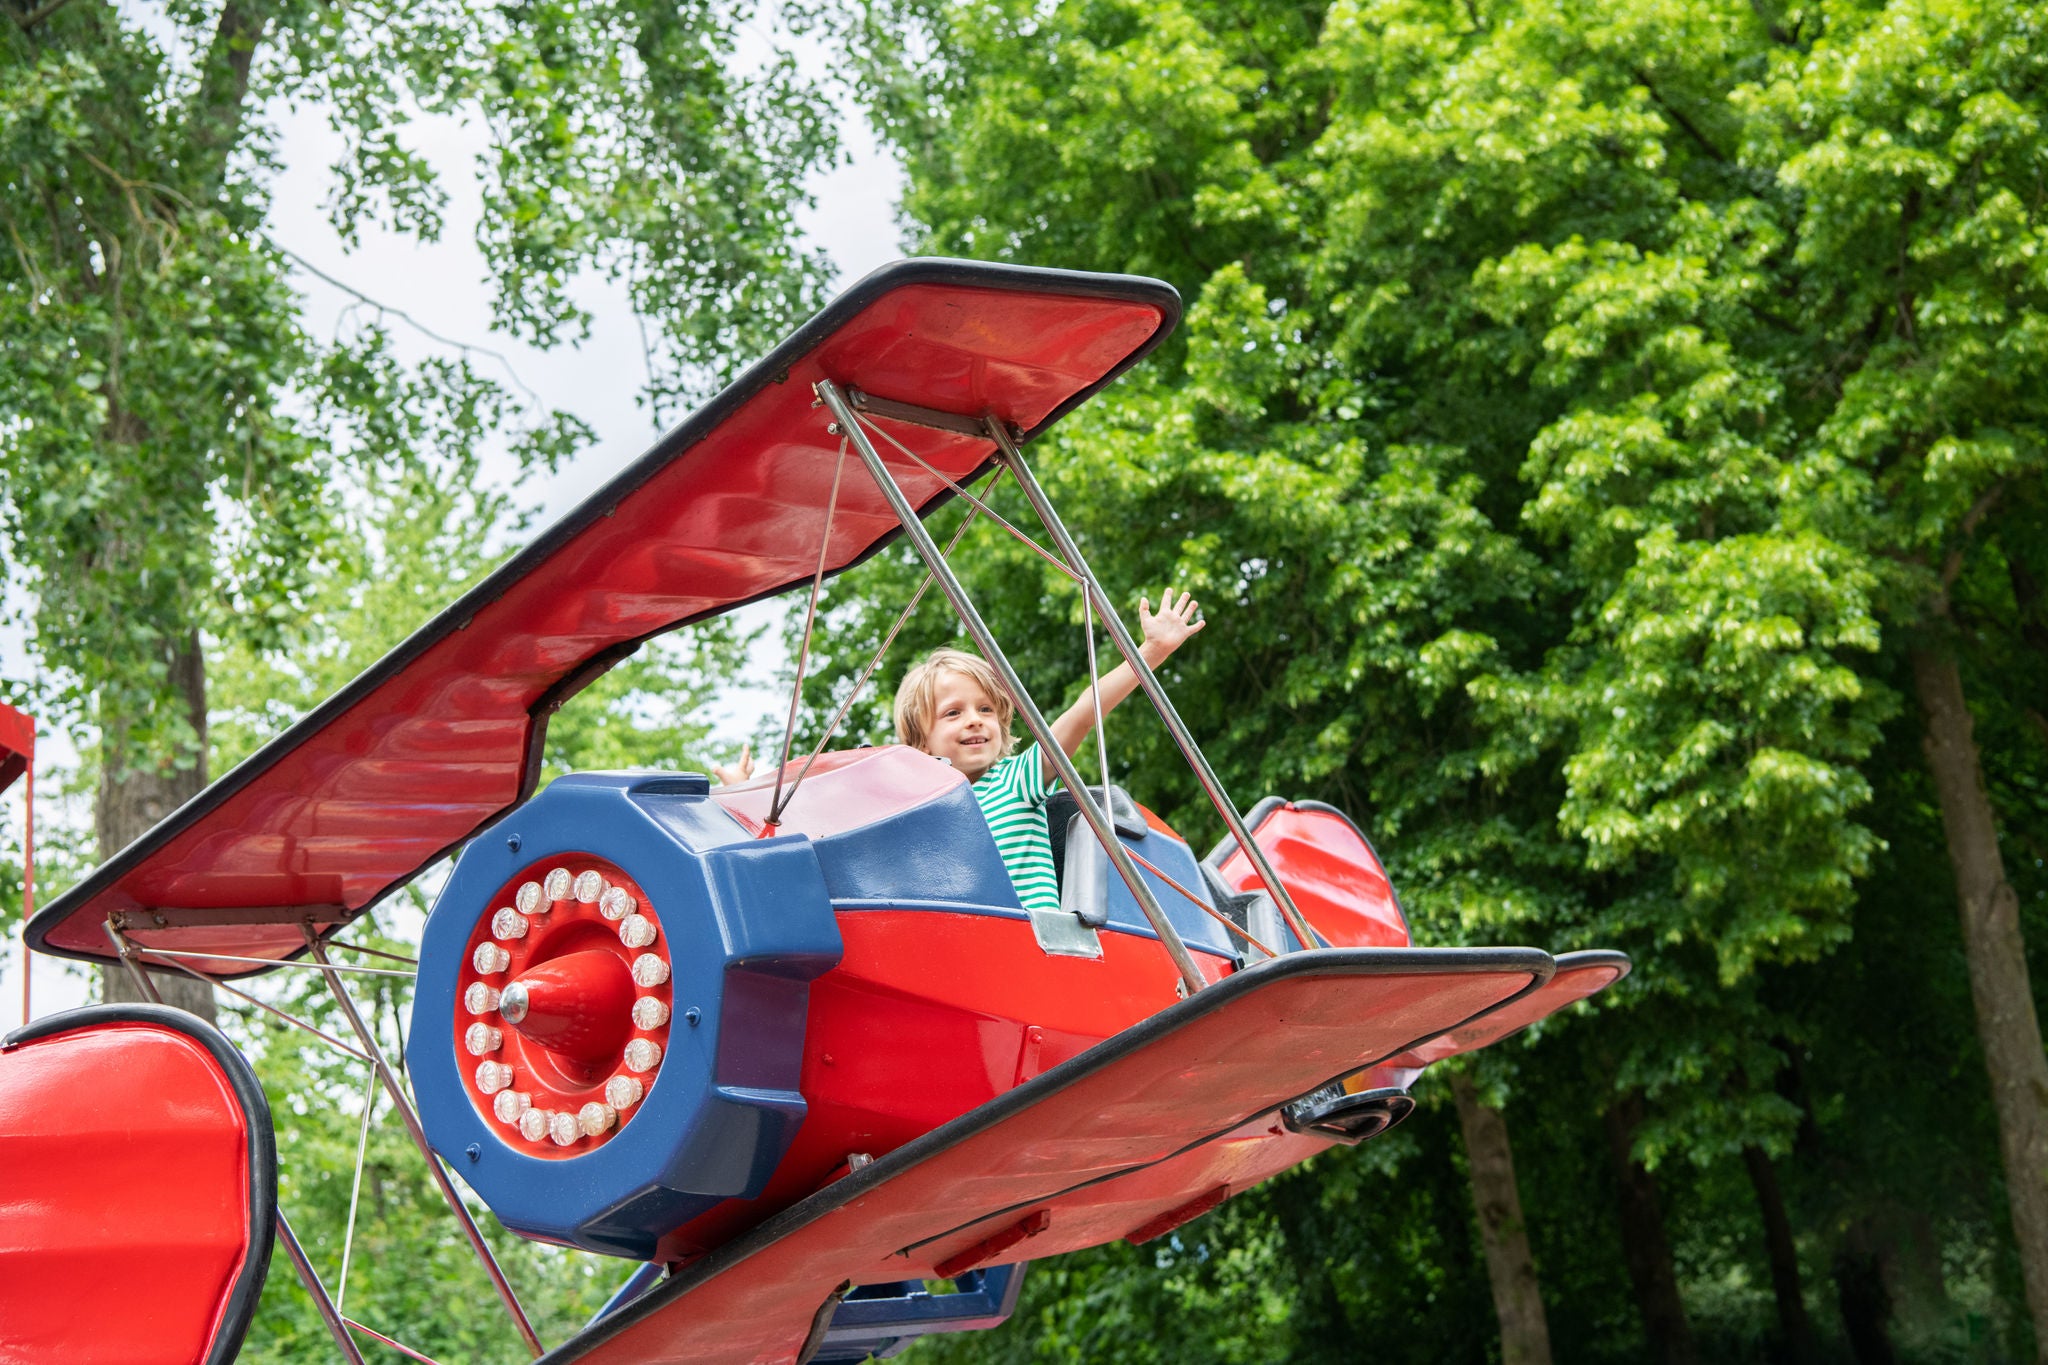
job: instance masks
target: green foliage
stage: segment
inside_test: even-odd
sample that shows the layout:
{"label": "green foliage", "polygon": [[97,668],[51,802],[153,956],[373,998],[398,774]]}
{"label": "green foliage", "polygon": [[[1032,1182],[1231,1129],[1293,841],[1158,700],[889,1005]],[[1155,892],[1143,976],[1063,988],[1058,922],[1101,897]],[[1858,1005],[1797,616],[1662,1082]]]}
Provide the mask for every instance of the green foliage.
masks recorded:
{"label": "green foliage", "polygon": [[[1727,1359],[1765,1350],[1766,1284],[1740,1151],[1761,1144],[1788,1172],[1809,1278],[1879,1225],[1983,1270],[1895,1298],[1895,1341],[1929,1360],[1997,1340],[2017,1322],[1980,1062],[1970,1052],[1969,984],[1954,970],[1953,892],[1901,678],[1903,650],[1937,638],[1963,665],[2015,883],[2041,937],[2046,651],[2040,362],[2046,31],[2032,8],[1956,0],[1747,7],[1702,0],[1355,0],[1284,6],[1193,0],[878,0],[839,28],[862,60],[859,88],[911,171],[905,210],[929,249],[1039,264],[1162,274],[1191,300],[1182,340],[1028,452],[1114,594],[1176,580],[1202,597],[1212,624],[1173,664],[1177,704],[1242,800],[1273,791],[1334,801],[1374,833],[1423,941],[1624,946],[1638,971],[1594,1016],[1505,1049],[1484,1068],[1530,1137],[1523,1180],[1562,1359],[1639,1357],[1611,1227],[1613,1191],[1595,1115],[1631,1091],[1649,1099],[1634,1145],[1672,1195],[1677,1251],[1701,1341]],[[1084,673],[1072,590],[985,531],[967,561],[970,586],[1045,701],[1068,694]],[[1412,1232],[1371,1217],[1359,1243],[1274,1255],[1287,1288],[1351,1267],[1380,1289],[1352,1323],[1376,1343],[1400,1338],[1411,1266],[1377,1258]],[[1048,1359],[1080,1355],[1060,1304],[1116,1315],[1179,1282],[1114,1256],[1033,1292],[1028,1347]],[[1124,779],[1202,845],[1218,831],[1160,737],[1120,715],[1109,728]],[[840,588],[821,700],[875,639],[914,579],[903,563],[876,561]],[[1221,1341],[1269,1309],[1249,1292],[1210,1314]],[[1900,1119],[1954,1103],[1971,1112],[1965,1133]],[[949,631],[930,607],[898,648],[905,658]],[[1111,1339],[1093,1359],[1151,1359],[1154,1341]],[[1233,1245],[1220,1225],[1189,1235],[1198,1257]],[[1240,1221],[1273,1217],[1279,1191],[1247,1198]],[[1920,1189],[1901,1165],[1955,1176]],[[1276,1331],[1271,1358],[1311,1353]],[[1942,1081],[1904,1077],[1932,1053]],[[1443,1334],[1440,1358],[1482,1355]],[[1898,1094],[1938,1084],[1918,1111]]]}
{"label": "green foliage", "polygon": [[[1174,344],[1027,452],[1116,600],[1190,587],[1211,623],[1169,670],[1179,706],[1236,792],[1329,799],[1374,834],[1423,941],[1626,947],[1638,973],[1599,1004],[1482,1058],[1477,1075],[1509,1115],[1560,1359],[1642,1359],[1602,1112],[1641,1096],[1632,1154],[1655,1167],[1687,1306],[1706,1359],[1766,1359],[1774,1349],[1757,1203],[1737,1156],[1757,1146],[1781,1169],[1821,1336],[1844,1341],[1845,1259],[1883,1246],[1892,1342],[1907,1359],[2013,1358],[2027,1343],[1938,810],[1921,765],[1906,650],[1951,650],[1965,678],[2009,868],[2039,955],[2048,929],[2048,491],[2043,491],[2048,30],[2034,7],[1968,0],[1732,5],[1713,0],[1357,0],[1281,5],[1232,0],[878,0],[796,12],[848,46],[860,92],[910,171],[904,211],[922,247],[964,255],[1165,276],[1191,303]],[[346,140],[330,212],[431,237],[442,194],[405,137],[417,113],[477,115],[491,129],[482,233],[502,322],[543,343],[578,336],[577,271],[618,279],[657,331],[658,408],[760,348],[817,288],[819,261],[789,247],[788,215],[833,137],[785,61],[746,81],[730,74],[736,6],[253,10],[227,24],[181,4],[155,29],[87,0],[0,25],[0,306],[17,361],[0,378],[8,572],[37,593],[40,648],[75,669],[60,707],[156,753],[184,744],[164,665],[188,638],[215,644],[218,753],[246,754],[487,567],[515,510],[473,487],[478,443],[512,425],[530,465],[574,449],[572,420],[525,412],[460,364],[403,373],[374,332],[333,348],[304,337],[263,224],[268,101],[320,100]],[[1048,1360],[1488,1359],[1494,1343],[1465,1174],[1442,1099],[1425,1080],[1422,1113],[1391,1137],[1317,1162],[1147,1248],[1109,1247],[1039,1269],[1008,1332],[918,1346],[918,1356]],[[505,1339],[417,1177],[397,1174],[388,1119],[373,1131],[364,1310],[444,1359]],[[676,763],[743,642],[713,630],[617,669],[555,720],[550,765]],[[1031,553],[982,526],[959,554],[971,589],[1047,705],[1071,697],[1088,669],[1079,596]],[[271,1045],[255,1018],[236,1023],[303,1124],[288,1206],[336,1258],[363,1078],[348,1065]],[[832,584],[800,736],[815,736],[921,576],[895,552]],[[1163,734],[1132,707],[1108,725],[1118,776],[1204,847],[1220,830]],[[609,1286],[579,1259],[516,1244],[507,1257],[556,1338]],[[916,654],[957,634],[929,599],[851,712],[849,736],[882,738],[893,680]],[[261,1347],[283,1359],[322,1348],[302,1299],[274,1283]]]}
{"label": "green foliage", "polygon": [[170,669],[202,639],[229,648],[272,649],[302,611],[322,561],[351,554],[337,482],[422,457],[422,444],[468,445],[503,432],[526,464],[550,464],[589,438],[573,417],[525,410],[460,362],[399,376],[377,331],[325,345],[304,333],[284,254],[265,234],[275,137],[265,115],[284,106],[320,107],[343,140],[328,211],[346,240],[368,222],[431,239],[445,193],[409,141],[420,116],[469,118],[489,130],[480,241],[495,284],[496,320],[542,345],[581,337],[589,321],[572,292],[588,273],[621,283],[650,336],[647,399],[659,411],[731,374],[814,302],[826,272],[823,256],[791,246],[804,177],[833,156],[834,131],[785,54],[739,75],[734,43],[750,4],[364,8],[265,3],[127,10],[97,0],[6,8],[0,50],[0,320],[11,349],[0,379],[0,521],[9,581],[33,597],[32,639],[47,676],[41,708],[53,723],[100,726],[114,751],[188,770],[199,758],[190,707]]}
{"label": "green foliage", "polygon": [[[276,0],[119,6],[96,0],[0,3],[0,450],[0,579],[21,609],[41,676],[24,700],[51,726],[98,739],[66,784],[106,793],[139,774],[190,794],[204,769],[238,762],[370,664],[495,563],[526,517],[483,477],[484,451],[508,450],[518,476],[554,467],[591,438],[574,415],[532,409],[470,367],[468,354],[403,367],[378,326],[326,343],[307,333],[284,250],[268,234],[278,112],[316,108],[342,139],[326,209],[345,242],[371,224],[426,240],[439,234],[446,192],[419,150],[422,119],[462,119],[486,131],[479,240],[494,287],[494,321],[541,346],[580,340],[590,324],[576,290],[593,276],[622,288],[648,337],[646,400],[659,416],[726,379],[814,305],[828,270],[822,253],[793,243],[806,178],[834,157],[835,128],[785,53],[743,63],[738,32],[757,12],[746,0],[681,4],[332,6]],[[372,1130],[351,1277],[350,1309],[442,1360],[496,1359],[513,1336],[387,1107]],[[324,1275],[337,1273],[364,1089],[360,1066],[236,1006],[226,1024],[254,1059],[282,1120],[283,1204]],[[552,766],[679,765],[705,735],[698,709],[738,665],[744,642],[718,627],[648,650],[556,716],[547,754]],[[550,1342],[579,1326],[624,1271],[503,1236],[494,1239]],[[248,1356],[331,1359],[333,1347],[280,1254]],[[411,889],[350,932],[392,949],[425,902]],[[316,984],[297,976],[259,986],[292,1011],[343,1031]],[[409,1001],[390,983],[368,992],[379,1032],[397,1055]],[[87,848],[43,861],[45,892],[90,863]]]}

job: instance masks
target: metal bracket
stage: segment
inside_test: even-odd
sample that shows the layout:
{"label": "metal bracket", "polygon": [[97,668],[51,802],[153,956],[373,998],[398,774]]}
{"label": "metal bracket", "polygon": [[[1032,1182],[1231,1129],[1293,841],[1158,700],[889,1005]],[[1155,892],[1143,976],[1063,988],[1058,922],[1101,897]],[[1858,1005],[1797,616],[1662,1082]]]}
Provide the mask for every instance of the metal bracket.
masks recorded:
{"label": "metal bracket", "polygon": [[171,928],[289,924],[340,923],[351,919],[354,913],[339,905],[202,908],[188,907],[146,907],[113,913],[110,917],[120,929],[133,931]]}
{"label": "metal bracket", "polygon": [[855,411],[877,417],[985,440],[990,440],[987,425],[991,418],[953,413],[875,396],[851,387],[846,391],[849,404]]}
{"label": "metal bracket", "polygon": [[1073,912],[1034,909],[1028,912],[1034,935],[1042,951],[1052,955],[1099,959],[1103,954],[1097,930],[1086,924]]}

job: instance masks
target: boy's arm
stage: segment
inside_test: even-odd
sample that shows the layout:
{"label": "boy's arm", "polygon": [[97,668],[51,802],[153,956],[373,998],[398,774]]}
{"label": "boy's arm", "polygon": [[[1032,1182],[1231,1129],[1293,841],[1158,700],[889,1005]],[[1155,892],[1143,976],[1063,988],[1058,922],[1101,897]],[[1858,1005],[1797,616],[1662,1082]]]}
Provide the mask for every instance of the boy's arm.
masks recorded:
{"label": "boy's arm", "polygon": [[[1198,618],[1199,604],[1185,591],[1176,603],[1171,590],[1163,594],[1159,613],[1151,612],[1148,599],[1141,596],[1139,614],[1141,626],[1140,654],[1150,668],[1156,669],[1192,635],[1202,629],[1207,622]],[[1069,757],[1073,757],[1095,724],[1096,704],[1086,690],[1079,699],[1050,724],[1051,733]],[[1127,662],[1121,662],[1097,681],[1094,691],[1100,696],[1100,711],[1105,716],[1138,688],[1137,674]],[[1050,785],[1056,772],[1049,758],[1044,761],[1044,780]]]}

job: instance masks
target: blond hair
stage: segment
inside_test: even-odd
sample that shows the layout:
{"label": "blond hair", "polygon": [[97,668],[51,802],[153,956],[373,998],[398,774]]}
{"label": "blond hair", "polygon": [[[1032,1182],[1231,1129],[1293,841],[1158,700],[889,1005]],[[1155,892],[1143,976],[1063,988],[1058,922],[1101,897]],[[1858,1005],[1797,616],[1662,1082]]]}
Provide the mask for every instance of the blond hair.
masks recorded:
{"label": "blond hair", "polygon": [[938,648],[904,675],[893,703],[897,742],[923,750],[936,715],[939,689],[943,675],[956,672],[978,685],[995,704],[998,724],[1003,736],[999,757],[1008,755],[1016,742],[1009,729],[1015,712],[1013,700],[990,664],[976,654],[954,648]]}

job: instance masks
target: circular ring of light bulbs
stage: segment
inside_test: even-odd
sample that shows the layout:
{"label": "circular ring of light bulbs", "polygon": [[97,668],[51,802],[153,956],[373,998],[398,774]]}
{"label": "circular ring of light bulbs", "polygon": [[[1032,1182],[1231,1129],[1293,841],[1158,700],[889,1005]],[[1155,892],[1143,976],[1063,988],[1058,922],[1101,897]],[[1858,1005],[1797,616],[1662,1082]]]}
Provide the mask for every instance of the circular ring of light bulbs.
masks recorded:
{"label": "circular ring of light bulbs", "polygon": [[[611,863],[585,855],[567,855],[523,872],[501,888],[478,919],[456,990],[458,1002],[452,1040],[472,1102],[509,1144],[531,1156],[563,1159],[593,1150],[628,1124],[660,1072],[674,1011],[666,937],[638,885]],[[534,1064],[543,1047],[512,1027],[524,1016],[525,988],[507,991],[524,972],[563,953],[587,951],[597,946],[611,952],[627,967],[634,987],[630,1036],[608,1071],[599,1065],[587,1084],[565,1084],[565,1066]]]}

